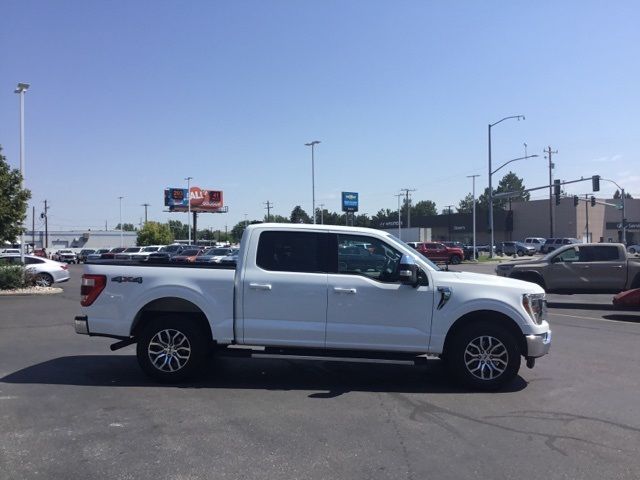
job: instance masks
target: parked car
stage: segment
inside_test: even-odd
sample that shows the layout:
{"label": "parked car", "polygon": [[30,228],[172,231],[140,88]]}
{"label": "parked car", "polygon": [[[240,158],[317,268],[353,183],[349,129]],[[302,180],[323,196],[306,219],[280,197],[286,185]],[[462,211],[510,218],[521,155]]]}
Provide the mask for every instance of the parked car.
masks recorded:
{"label": "parked car", "polygon": [[219,263],[222,265],[237,265],[239,253],[239,248],[232,248],[232,250],[230,254],[220,259]]}
{"label": "parked car", "polygon": [[72,250],[68,249],[59,249],[54,255],[53,261],[54,260],[61,262],[73,264],[77,263],[77,257],[76,253]]}
{"label": "parked car", "polygon": [[[68,281],[70,277],[69,268],[67,264],[62,263],[52,260],[31,255],[24,255],[25,265],[25,270],[33,276],[34,284],[38,286],[50,286],[55,283]],[[20,265],[21,258],[19,254],[10,253],[12,254],[0,254],[0,265]]]}
{"label": "parked car", "polygon": [[221,259],[231,254],[233,249],[229,248],[212,248],[205,251],[199,256],[195,259],[196,263],[220,263]]}
{"label": "parked car", "polygon": [[543,287],[547,292],[560,293],[618,293],[624,290],[640,288],[640,258],[628,256],[623,244],[606,243],[569,244],[539,259],[523,261],[515,261],[501,264],[496,267],[496,275],[510,277],[535,283]]}
{"label": "parked car", "polygon": [[536,251],[535,247],[525,244],[521,242],[508,241],[506,242],[501,242],[496,249],[496,253],[503,255],[512,255],[523,256],[526,254],[532,256]]}
{"label": "parked car", "polygon": [[189,248],[182,250],[179,254],[175,255],[170,258],[170,262],[175,263],[194,263],[197,257],[203,253],[203,248]]}
{"label": "parked car", "polygon": [[154,246],[146,246],[142,248],[140,252],[131,254],[131,259],[138,261],[147,261],[150,254],[160,251],[159,250],[164,246],[158,245]]}
{"label": "parked car", "polygon": [[148,263],[169,263],[171,258],[175,255],[179,254],[188,246],[180,244],[171,244],[173,245],[164,246],[160,248],[157,252],[154,252],[148,255],[147,260]]}
{"label": "parked car", "polygon": [[627,247],[627,249],[628,253],[632,254],[636,254],[640,253],[640,245],[635,244]]}
{"label": "parked car", "polygon": [[540,237],[527,237],[524,241],[525,244],[534,247],[536,250],[536,252],[540,252],[542,247],[545,243],[547,239]]}
{"label": "parked car", "polygon": [[547,239],[541,248],[541,253],[547,254],[563,246],[572,244],[581,243],[578,239],[574,238],[566,237],[564,238],[551,238]]}
{"label": "parked car", "polygon": [[135,254],[140,253],[144,247],[138,246],[134,247],[129,247],[120,252],[115,254],[114,257],[115,260],[130,260],[132,259],[132,255]]}
{"label": "parked car", "polygon": [[108,248],[103,248],[95,250],[93,253],[86,255],[85,262],[90,261],[100,260],[102,255],[109,252],[111,250]]}
{"label": "parked car", "polygon": [[5,254],[20,254],[21,252],[19,248],[5,248],[0,251],[0,253]]}
{"label": "parked car", "polygon": [[83,249],[77,254],[78,263],[85,262],[86,262],[88,255],[92,254],[97,251],[94,249]]}
{"label": "parked car", "polygon": [[438,262],[443,262],[450,263],[455,265],[460,263],[464,257],[464,253],[462,248],[454,247],[448,247],[442,243],[432,242],[419,243],[417,250],[431,261]]}
{"label": "parked car", "polygon": [[100,259],[102,260],[106,259],[111,260],[115,259],[115,255],[124,251],[126,247],[116,247],[111,249],[107,252],[101,254]]}

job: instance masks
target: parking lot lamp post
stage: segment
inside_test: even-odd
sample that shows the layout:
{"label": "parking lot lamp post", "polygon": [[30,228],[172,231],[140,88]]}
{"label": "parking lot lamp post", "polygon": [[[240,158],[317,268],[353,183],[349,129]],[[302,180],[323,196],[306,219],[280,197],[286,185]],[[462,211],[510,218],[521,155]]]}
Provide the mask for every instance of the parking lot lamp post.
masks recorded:
{"label": "parking lot lamp post", "polygon": [[[18,84],[14,93],[19,94],[20,106],[20,162],[21,184],[21,189],[24,189],[25,175],[25,160],[24,153],[25,149],[24,134],[24,94],[30,85],[25,83],[18,83]],[[21,264],[24,264],[24,257],[25,253],[24,248],[24,232],[21,227],[20,248],[20,254]]]}
{"label": "parking lot lamp post", "polygon": [[472,192],[473,202],[472,211],[473,215],[472,220],[473,225],[472,229],[473,233],[473,256],[474,262],[477,258],[476,245],[476,207],[475,184],[475,178],[481,176],[476,174],[477,175],[472,175],[466,177],[468,178],[472,178]]}
{"label": "parking lot lamp post", "polygon": [[607,181],[614,184],[620,190],[621,194],[621,207],[622,221],[621,225],[622,237],[622,243],[626,244],[626,236],[625,213],[625,190],[613,180],[601,178],[600,180]]}
{"label": "parking lot lamp post", "polygon": [[119,202],[119,216],[120,236],[120,247],[123,247],[123,234],[122,213],[122,202],[123,196],[118,196]]}
{"label": "parking lot lamp post", "polygon": [[190,189],[190,181],[194,178],[190,176],[185,178],[186,181],[187,179],[188,186],[187,191],[188,213],[188,244],[191,245],[191,210]]}
{"label": "parking lot lamp post", "polygon": [[314,146],[322,142],[316,140],[305,144],[305,146],[311,146],[312,174],[312,206],[313,224],[316,224],[315,198],[315,183],[314,152]]}
{"label": "parking lot lamp post", "polygon": [[488,124],[488,168],[489,200],[489,222],[491,233],[490,251],[489,253],[491,258],[493,258],[494,233],[493,226],[493,204],[492,181],[492,161],[491,138],[491,131],[492,127],[506,120],[511,119],[523,120],[525,119],[524,115],[515,115],[502,118],[502,119],[492,124]]}

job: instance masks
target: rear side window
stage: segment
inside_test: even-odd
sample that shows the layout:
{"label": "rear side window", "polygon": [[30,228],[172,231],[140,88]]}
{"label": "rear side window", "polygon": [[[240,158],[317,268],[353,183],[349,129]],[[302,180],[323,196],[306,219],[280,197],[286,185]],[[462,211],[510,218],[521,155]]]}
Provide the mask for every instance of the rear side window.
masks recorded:
{"label": "rear side window", "polygon": [[326,273],[328,265],[327,246],[328,238],[327,234],[311,232],[267,231],[260,234],[257,253],[257,265],[261,268],[271,271],[318,273]]}
{"label": "rear side window", "polygon": [[617,247],[613,246],[590,246],[586,247],[580,247],[580,261],[615,261],[619,260],[619,251]]}
{"label": "rear side window", "polygon": [[25,264],[39,264],[44,263],[44,260],[28,257],[26,257],[25,260]]}

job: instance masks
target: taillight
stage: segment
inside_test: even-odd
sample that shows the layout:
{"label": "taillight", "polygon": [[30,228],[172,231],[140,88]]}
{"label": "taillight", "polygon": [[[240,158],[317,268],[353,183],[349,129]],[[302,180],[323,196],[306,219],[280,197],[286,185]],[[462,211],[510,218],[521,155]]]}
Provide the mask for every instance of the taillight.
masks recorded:
{"label": "taillight", "polygon": [[102,275],[97,275],[85,274],[82,276],[81,289],[81,306],[90,306],[100,294],[106,285],[106,276]]}

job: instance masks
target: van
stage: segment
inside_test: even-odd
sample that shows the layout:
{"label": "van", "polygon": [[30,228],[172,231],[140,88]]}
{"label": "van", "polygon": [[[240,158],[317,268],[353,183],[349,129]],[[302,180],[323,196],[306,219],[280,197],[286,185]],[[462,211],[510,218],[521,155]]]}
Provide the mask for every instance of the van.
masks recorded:
{"label": "van", "polygon": [[547,239],[540,237],[527,237],[524,241],[525,245],[534,247],[536,250],[536,252],[540,252],[542,247]]}
{"label": "van", "polygon": [[547,239],[541,249],[541,253],[548,253],[560,247],[565,245],[572,244],[581,243],[579,239],[568,237],[562,238],[553,238]]}

